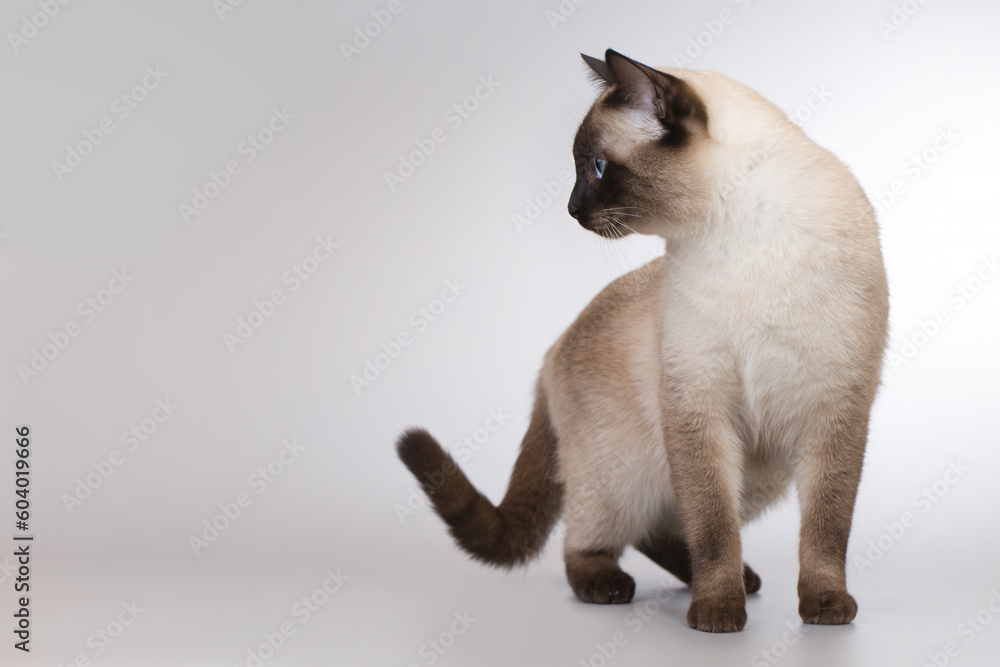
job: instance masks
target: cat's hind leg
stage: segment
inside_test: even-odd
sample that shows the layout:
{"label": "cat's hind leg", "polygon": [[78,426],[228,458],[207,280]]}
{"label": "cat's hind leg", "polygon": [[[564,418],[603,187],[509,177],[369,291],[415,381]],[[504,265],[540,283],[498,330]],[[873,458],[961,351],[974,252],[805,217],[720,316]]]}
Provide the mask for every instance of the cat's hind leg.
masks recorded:
{"label": "cat's hind leg", "polygon": [[[684,583],[690,585],[692,578],[692,567],[690,553],[687,544],[681,536],[677,528],[672,529],[664,526],[658,526],[655,530],[635,544],[636,549],[679,579]],[[746,593],[750,594],[758,591],[761,586],[761,579],[748,564],[744,563],[743,575]]]}
{"label": "cat's hind leg", "polygon": [[[590,459],[587,474],[573,474],[572,470],[566,485],[564,555],[568,582],[578,598],[584,602],[603,604],[622,604],[632,601],[635,589],[634,579],[619,567],[618,561],[625,548],[640,534],[643,521],[642,508],[636,506],[635,499],[643,497],[636,493],[634,477],[641,466],[623,458],[624,463],[603,462],[600,466]],[[576,457],[578,464],[585,457]]]}
{"label": "cat's hind leg", "polygon": [[567,579],[576,596],[583,602],[601,604],[623,604],[631,601],[635,591],[635,581],[617,565],[622,550],[604,549],[579,550],[567,550],[565,556]]}

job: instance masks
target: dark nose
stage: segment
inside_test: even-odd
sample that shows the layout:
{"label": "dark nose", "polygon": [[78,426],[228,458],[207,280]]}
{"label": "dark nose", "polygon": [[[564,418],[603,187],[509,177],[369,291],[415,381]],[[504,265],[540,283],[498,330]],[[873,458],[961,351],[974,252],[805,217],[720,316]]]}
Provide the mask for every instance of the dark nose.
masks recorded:
{"label": "dark nose", "polygon": [[579,220],[582,202],[585,197],[587,189],[587,181],[578,175],[577,179],[568,201],[568,212],[573,218]]}

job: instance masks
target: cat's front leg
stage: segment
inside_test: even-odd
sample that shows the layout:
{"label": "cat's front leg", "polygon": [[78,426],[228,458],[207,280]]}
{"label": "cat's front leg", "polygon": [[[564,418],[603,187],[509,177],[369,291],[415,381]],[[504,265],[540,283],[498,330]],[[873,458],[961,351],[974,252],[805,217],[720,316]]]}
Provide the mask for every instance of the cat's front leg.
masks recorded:
{"label": "cat's front leg", "polygon": [[806,624],[846,624],[853,620],[857,612],[857,604],[846,588],[846,551],[867,436],[868,416],[866,411],[852,419],[841,419],[834,422],[828,433],[818,436],[801,452],[800,477],[798,481],[801,515],[799,555],[800,571],[798,583],[799,615]]}
{"label": "cat's front leg", "polygon": [[687,616],[688,624],[695,629],[712,632],[735,632],[743,629],[747,619],[745,608],[746,595],[739,529],[739,517],[741,466],[741,444],[723,416],[710,414],[711,400],[695,407],[668,389],[663,401],[664,431],[672,484],[691,559],[692,579],[691,583],[692,599]]}

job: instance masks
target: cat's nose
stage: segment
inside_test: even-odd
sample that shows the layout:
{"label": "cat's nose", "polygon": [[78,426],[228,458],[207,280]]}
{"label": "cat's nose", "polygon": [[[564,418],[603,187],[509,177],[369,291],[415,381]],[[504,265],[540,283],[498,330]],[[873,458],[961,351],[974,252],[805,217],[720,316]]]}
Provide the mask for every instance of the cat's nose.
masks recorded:
{"label": "cat's nose", "polygon": [[579,205],[575,202],[571,201],[568,206],[568,211],[571,216],[575,219],[579,219],[579,214],[580,210]]}

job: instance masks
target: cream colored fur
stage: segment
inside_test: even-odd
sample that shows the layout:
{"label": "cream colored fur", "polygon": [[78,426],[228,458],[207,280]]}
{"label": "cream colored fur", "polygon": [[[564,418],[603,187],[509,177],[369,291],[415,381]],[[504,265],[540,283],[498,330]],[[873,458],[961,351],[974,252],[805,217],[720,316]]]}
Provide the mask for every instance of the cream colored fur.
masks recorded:
{"label": "cream colored fur", "polygon": [[[887,289],[873,210],[859,186],[842,162],[807,138],[779,109],[746,87],[716,73],[663,68],[692,86],[708,108],[708,136],[699,140],[679,167],[691,176],[691,207],[699,219],[646,221],[636,230],[665,237],[667,255],[602,291],[549,351],[541,375],[559,445],[560,475],[565,484],[566,552],[604,548],[614,551],[642,539],[653,527],[672,526],[681,533],[663,433],[665,391],[678,408],[704,417],[700,426],[733,455],[720,461],[741,521],[751,520],[781,495],[794,477],[805,494],[822,471],[810,451],[827,443],[844,424],[866,417],[877,386],[886,334]],[[612,156],[622,160],[648,137],[642,121],[627,122],[620,116],[604,125]],[[765,151],[747,176],[733,169]]]}

